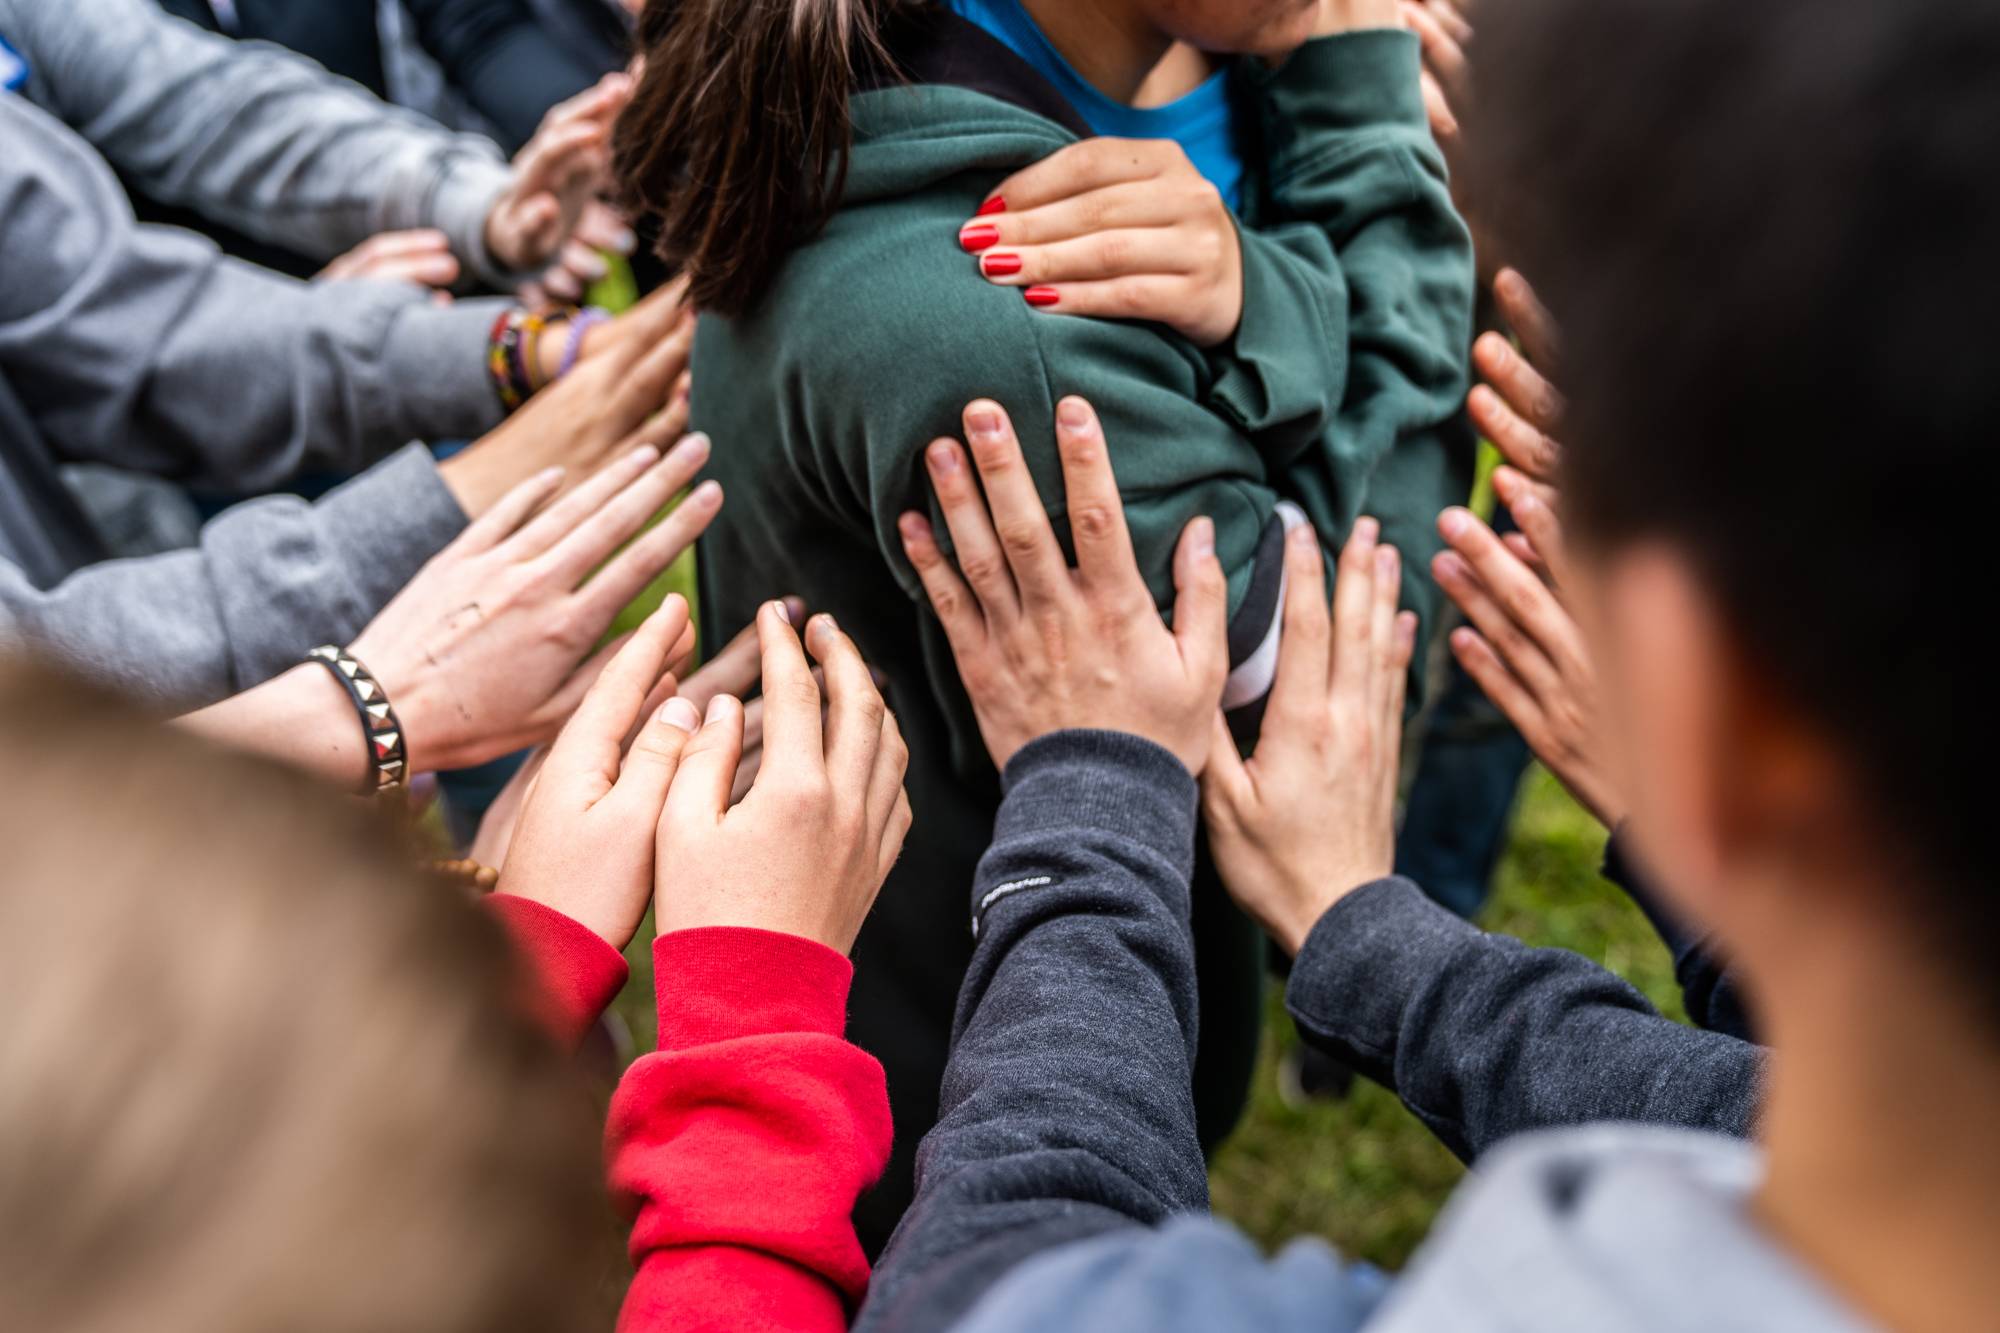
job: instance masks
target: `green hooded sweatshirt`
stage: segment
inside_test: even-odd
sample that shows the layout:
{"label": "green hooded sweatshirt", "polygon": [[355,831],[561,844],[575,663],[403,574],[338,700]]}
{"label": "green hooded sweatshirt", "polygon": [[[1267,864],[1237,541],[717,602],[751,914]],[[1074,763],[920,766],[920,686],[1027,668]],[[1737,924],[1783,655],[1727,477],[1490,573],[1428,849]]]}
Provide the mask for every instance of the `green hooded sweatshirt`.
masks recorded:
{"label": "green hooded sweatshirt", "polygon": [[[1461,417],[1473,307],[1473,256],[1421,104],[1417,39],[1403,31],[1360,32],[1313,41],[1277,70],[1243,61],[1234,80],[1248,129],[1243,323],[1230,345],[1206,352],[1159,325],[1055,316],[984,280],[956,240],[959,229],[1004,177],[1076,140],[1081,125],[1029,65],[972,25],[940,13],[926,20],[908,84],[863,92],[854,99],[855,143],[840,209],[828,225],[782,260],[767,295],[743,318],[703,318],[694,355],[693,423],[715,440],[711,470],[728,498],[700,553],[706,642],[724,642],[769,598],[794,592],[835,617],[882,672],[909,744],[913,832],[857,946],[850,1036],[884,1061],[896,1120],[897,1160],[858,1216],[873,1249],[909,1200],[911,1152],[936,1117],[957,989],[971,951],[968,894],[1000,794],[941,630],[900,547],[897,516],[913,508],[938,516],[921,459],[929,441],[958,433],[964,404],[990,396],[1010,411],[1039,487],[1060,520],[1062,489],[1054,445],[1053,406],[1068,393],[1088,398],[1103,419],[1139,560],[1163,606],[1172,605],[1171,554],[1188,519],[1211,515],[1232,595],[1230,703],[1252,733],[1276,653],[1283,525],[1309,519],[1334,551],[1360,513],[1374,514],[1404,555],[1404,602],[1432,623],[1439,597],[1428,576],[1436,513],[1470,493],[1474,445]],[[1235,1123],[1255,1053],[1264,945],[1207,875],[1198,875],[1194,914],[1203,977],[1197,1099],[1211,1143]]]}

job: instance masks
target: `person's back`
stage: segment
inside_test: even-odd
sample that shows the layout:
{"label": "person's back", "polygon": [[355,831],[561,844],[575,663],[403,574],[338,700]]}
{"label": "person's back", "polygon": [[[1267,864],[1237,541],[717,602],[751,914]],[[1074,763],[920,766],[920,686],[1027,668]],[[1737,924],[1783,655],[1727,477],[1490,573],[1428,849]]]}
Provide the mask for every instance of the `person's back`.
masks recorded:
{"label": "person's back", "polygon": [[10,1017],[0,1037],[0,1327],[66,1333],[154,1330],[489,1333],[605,1327],[616,1254],[596,1161],[598,1139],[590,1097],[524,1008],[502,932],[448,886],[416,875],[405,838],[309,779],[150,726],[128,707],[15,661],[0,666],[0,838],[0,999]]}
{"label": "person's back", "polygon": [[[899,545],[897,515],[930,506],[923,451],[935,437],[960,434],[963,408],[979,397],[1003,403],[1027,439],[1052,439],[1056,403],[1068,393],[1091,399],[1114,440],[1139,558],[1157,597],[1169,594],[1172,547],[1187,518],[1211,514],[1231,586],[1238,703],[1261,696],[1259,649],[1274,635],[1280,498],[1296,498],[1332,541],[1355,516],[1375,478],[1394,475],[1384,514],[1421,550],[1430,514],[1468,483],[1469,452],[1456,432],[1456,372],[1426,378],[1469,317],[1470,264],[1415,97],[1414,49],[1365,47],[1373,34],[1339,39],[1382,105],[1360,161],[1393,161],[1391,194],[1351,179],[1324,188],[1365,217],[1410,212],[1430,221],[1400,260],[1449,293],[1462,266],[1465,300],[1409,301],[1421,368],[1371,372],[1361,349],[1250,279],[1245,312],[1311,394],[1280,409],[1259,396],[1264,381],[1232,363],[1238,348],[1204,350],[1161,325],[1050,316],[983,278],[956,238],[997,182],[1088,134],[1089,128],[1032,66],[970,22],[919,4],[881,29],[885,50],[848,31],[814,57],[858,66],[853,148],[823,228],[796,233],[683,185],[679,210],[657,183],[680,179],[676,145],[698,136],[758,145],[771,127],[731,118],[762,105],[812,124],[824,107],[794,108],[775,37],[731,19],[726,35],[708,30],[704,5],[684,5],[677,21],[658,6],[641,27],[649,74],[619,132],[622,175],[641,201],[667,212],[667,240],[688,260],[692,236],[713,225],[740,240],[732,253],[695,255],[695,296],[706,310],[695,354],[693,421],[718,441],[714,471],[729,492],[757,497],[713,528],[703,549],[703,616],[710,643],[728,635],[768,596],[793,592],[839,619],[884,673],[910,745],[915,831],[857,951],[853,1036],[886,1062],[898,1117],[898,1164],[867,1210],[878,1242],[907,1200],[910,1151],[929,1123],[949,1032],[952,1000],[972,946],[960,905],[938,886],[968,883],[1000,795],[939,631]],[[1204,1087],[1207,1132],[1218,1137],[1235,1120],[1253,1052],[1262,946],[1216,892],[1205,899]],[[729,62],[701,92],[707,122],[661,106],[706,40],[760,53],[756,67]],[[1308,279],[1262,251],[1245,257],[1255,273],[1339,286],[1339,264],[1313,219],[1295,227],[1325,264]],[[1367,440],[1344,397],[1372,392],[1408,425]],[[1435,593],[1420,575],[1408,585],[1412,604],[1428,611]],[[1057,460],[1046,450],[1030,458],[1038,481],[1054,480]],[[1248,87],[1248,99],[1279,106],[1290,92]],[[1403,56],[1410,55],[1408,106],[1399,98]],[[1371,272],[1357,247],[1353,272]]]}

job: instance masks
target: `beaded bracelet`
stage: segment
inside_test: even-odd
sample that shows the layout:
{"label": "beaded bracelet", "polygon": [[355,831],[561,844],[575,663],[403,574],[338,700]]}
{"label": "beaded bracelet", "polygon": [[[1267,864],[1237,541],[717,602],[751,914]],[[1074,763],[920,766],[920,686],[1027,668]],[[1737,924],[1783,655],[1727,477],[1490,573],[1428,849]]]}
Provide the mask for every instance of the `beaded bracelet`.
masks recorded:
{"label": "beaded bracelet", "polygon": [[338,646],[323,645],[310,650],[306,660],[323,665],[346,690],[360,718],[373,776],[363,787],[365,793],[379,793],[404,785],[408,776],[407,751],[402,726],[380,684],[356,658]]}
{"label": "beaded bracelet", "polygon": [[573,370],[581,352],[584,339],[592,328],[609,322],[611,317],[607,311],[598,307],[588,307],[577,312],[570,320],[565,345],[557,373],[558,378],[565,376]]}

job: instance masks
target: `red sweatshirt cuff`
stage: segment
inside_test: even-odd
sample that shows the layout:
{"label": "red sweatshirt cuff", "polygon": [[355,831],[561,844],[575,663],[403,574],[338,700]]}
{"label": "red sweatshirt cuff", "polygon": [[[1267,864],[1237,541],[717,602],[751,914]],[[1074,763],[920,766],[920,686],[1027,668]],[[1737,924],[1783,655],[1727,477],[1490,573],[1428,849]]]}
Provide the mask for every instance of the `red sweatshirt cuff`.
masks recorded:
{"label": "red sweatshirt cuff", "polygon": [[676,931],[657,937],[654,944],[655,983],[658,1012],[658,1050],[667,1053],[734,1039],[788,1033],[815,1033],[839,1038],[844,1034],[847,1000],[854,970],[848,958],[819,943],[789,934],[744,927],[709,927]]}
{"label": "red sweatshirt cuff", "polygon": [[507,931],[528,973],[530,992],[527,999],[532,1012],[565,1047],[575,1048],[627,982],[629,970],[621,955],[593,931],[555,909],[521,896],[495,893],[484,901]]}

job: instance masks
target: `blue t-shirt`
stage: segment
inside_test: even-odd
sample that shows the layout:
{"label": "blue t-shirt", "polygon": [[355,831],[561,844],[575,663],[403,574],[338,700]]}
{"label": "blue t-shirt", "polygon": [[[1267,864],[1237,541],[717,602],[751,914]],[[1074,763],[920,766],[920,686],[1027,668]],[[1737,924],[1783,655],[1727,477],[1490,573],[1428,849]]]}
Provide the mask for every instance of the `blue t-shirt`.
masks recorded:
{"label": "blue t-shirt", "polygon": [[1183,97],[1162,107],[1136,108],[1111,99],[1088,82],[1047,39],[1018,0],[946,0],[950,9],[1000,40],[1037,70],[1098,134],[1112,137],[1174,140],[1182,146],[1198,171],[1219,190],[1232,209],[1240,206],[1244,171],[1225,71],[1214,76]]}

